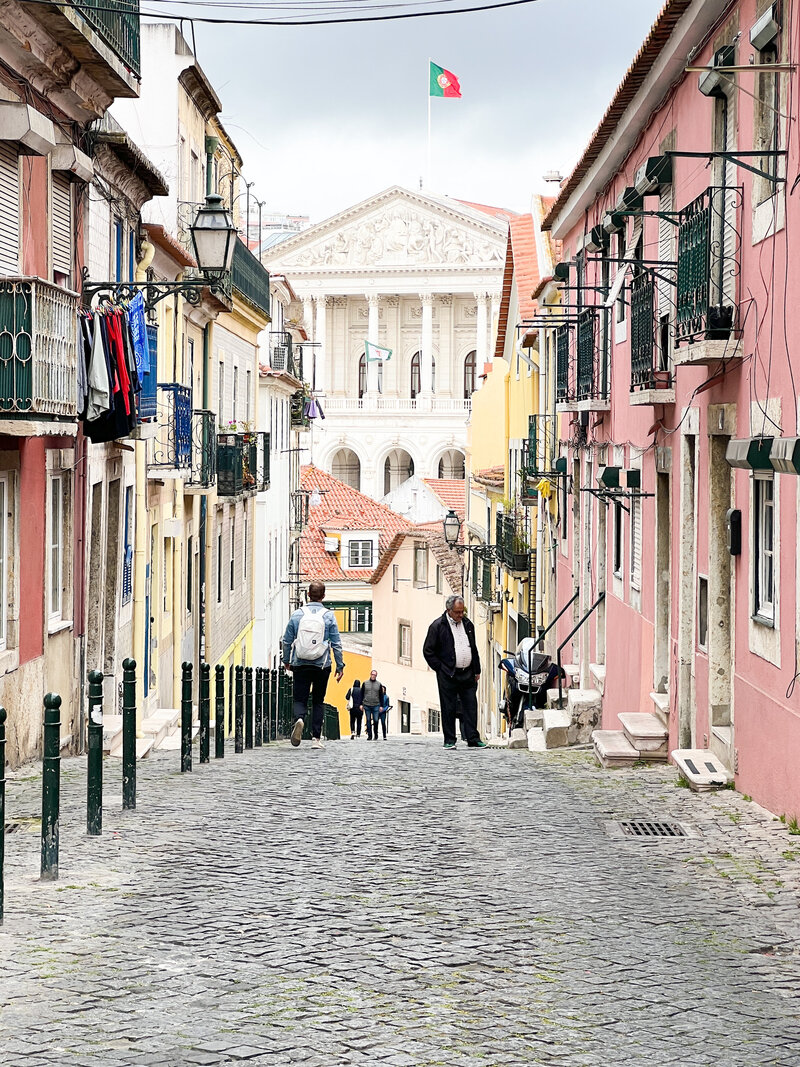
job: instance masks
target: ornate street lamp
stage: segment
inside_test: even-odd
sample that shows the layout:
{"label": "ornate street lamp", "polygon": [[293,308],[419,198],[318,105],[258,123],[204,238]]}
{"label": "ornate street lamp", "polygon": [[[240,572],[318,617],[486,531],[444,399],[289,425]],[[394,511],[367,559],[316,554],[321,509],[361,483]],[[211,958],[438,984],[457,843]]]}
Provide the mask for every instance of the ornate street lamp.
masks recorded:
{"label": "ornate street lamp", "polygon": [[87,306],[95,296],[131,299],[138,291],[143,294],[146,310],[150,310],[161,300],[171,295],[180,294],[191,304],[199,304],[204,288],[218,294],[229,295],[229,278],[238,234],[220,196],[210,193],[200,208],[190,229],[195,257],[201,275],[176,281],[114,282],[92,282],[88,280],[88,268],[83,268],[83,301]]}
{"label": "ornate street lamp", "polygon": [[442,522],[445,540],[449,548],[453,548],[457,545],[462,524],[454,510],[450,509]]}

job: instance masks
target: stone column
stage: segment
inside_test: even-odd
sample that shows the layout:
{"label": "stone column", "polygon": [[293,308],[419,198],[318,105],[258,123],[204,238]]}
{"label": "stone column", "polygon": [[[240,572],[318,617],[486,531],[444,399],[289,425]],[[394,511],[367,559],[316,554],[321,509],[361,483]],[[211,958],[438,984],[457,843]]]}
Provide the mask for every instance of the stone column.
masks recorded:
{"label": "stone column", "polygon": [[316,386],[319,393],[325,395],[327,387],[326,360],[326,334],[327,330],[326,313],[327,303],[331,298],[319,295],[316,299],[316,322],[314,330],[314,340],[319,343],[314,350],[316,361]]}
{"label": "stone column", "polygon": [[437,395],[460,397],[463,378],[463,363],[459,363],[453,328],[453,299],[451,294],[440,294],[437,299],[438,313],[438,340],[439,362],[437,369]]}
{"label": "stone column", "polygon": [[396,295],[389,295],[385,302],[386,309],[385,313],[386,319],[384,340],[387,347],[393,350],[390,362],[384,364],[384,373],[383,384],[384,396],[390,395],[397,396],[399,389],[400,361],[401,356],[400,347],[400,298]]}
{"label": "stone column", "polygon": [[314,341],[314,298],[309,295],[303,297],[303,324],[307,332],[309,341]]}
{"label": "stone column", "polygon": [[[501,295],[498,291],[490,294],[491,312],[489,324],[488,346],[488,361],[492,363],[494,356],[494,346],[493,342],[495,337],[499,315],[499,311],[501,300]],[[482,374],[482,367],[478,372]]]}
{"label": "stone column", "polygon": [[422,314],[420,376],[420,389],[422,397],[428,398],[432,397],[433,355],[433,294],[421,294]]}
{"label": "stone column", "polygon": [[[379,325],[379,307],[380,295],[373,293],[367,294],[368,310],[367,340],[375,344],[380,344]],[[374,361],[367,361],[367,395],[373,397],[378,397],[378,363]]]}
{"label": "stone column", "polygon": [[483,373],[483,367],[488,358],[488,327],[487,304],[487,294],[483,292],[474,294],[477,302],[476,343],[477,374]]}

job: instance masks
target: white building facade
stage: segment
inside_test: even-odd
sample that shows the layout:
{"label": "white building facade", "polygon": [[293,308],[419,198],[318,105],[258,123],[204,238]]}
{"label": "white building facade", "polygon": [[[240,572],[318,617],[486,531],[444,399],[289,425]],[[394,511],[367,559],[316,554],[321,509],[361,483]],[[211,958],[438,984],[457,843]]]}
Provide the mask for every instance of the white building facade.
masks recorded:
{"label": "white building facade", "polygon": [[[456,201],[394,187],[287,240],[265,258],[271,268],[287,275],[298,298],[295,315],[314,342],[314,367],[304,375],[322,401],[325,419],[315,421],[311,458],[315,465],[378,500],[412,476],[463,478],[467,427],[472,395],[491,352],[490,336],[499,306],[508,217],[492,209],[482,210]],[[383,364],[366,360],[365,341],[392,349],[392,358]]]}

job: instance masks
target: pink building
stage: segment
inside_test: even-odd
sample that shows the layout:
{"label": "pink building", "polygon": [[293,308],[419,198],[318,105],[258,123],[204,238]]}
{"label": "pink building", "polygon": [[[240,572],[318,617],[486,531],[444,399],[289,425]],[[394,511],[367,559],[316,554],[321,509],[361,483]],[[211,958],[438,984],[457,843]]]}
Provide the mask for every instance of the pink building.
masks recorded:
{"label": "pink building", "polygon": [[800,503],[800,422],[798,418],[800,310],[797,255],[788,255],[791,232],[800,248],[800,200],[792,195],[800,162],[796,125],[798,5],[794,0],[668,0],[543,226],[564,245],[556,277],[537,291],[544,312],[537,321],[560,425],[561,480],[553,549],[558,606],[581,593],[556,626],[560,643],[593,605],[598,604],[562,654],[577,667],[585,701],[602,707],[602,729],[620,730],[625,713],[650,713],[668,729],[668,748],[709,749],[734,774],[737,787],[777,813],[800,815],[800,698],[798,510]]}

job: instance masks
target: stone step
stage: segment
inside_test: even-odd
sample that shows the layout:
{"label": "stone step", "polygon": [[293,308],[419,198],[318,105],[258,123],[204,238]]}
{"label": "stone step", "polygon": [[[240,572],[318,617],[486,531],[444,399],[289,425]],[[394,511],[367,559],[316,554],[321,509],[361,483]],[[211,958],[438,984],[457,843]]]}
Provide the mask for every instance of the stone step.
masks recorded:
{"label": "stone step", "polygon": [[[136,739],[136,757],[137,761],[147,758],[154,746],[152,737],[148,736],[144,737],[140,737]],[[122,759],[123,752],[121,742],[119,747],[109,753],[109,758],[118,759]]]}
{"label": "stone step", "polygon": [[629,742],[639,753],[642,758],[653,760],[666,760],[668,753],[668,732],[662,721],[653,714],[647,713],[620,713],[618,717],[626,737]]}
{"label": "stone step", "polygon": [[671,754],[676,765],[692,789],[697,792],[723,788],[733,779],[733,775],[716,755],[708,750],[674,750]]}
{"label": "stone step", "polygon": [[547,748],[543,728],[534,727],[528,730],[527,737],[527,746],[530,751],[539,752],[545,752]]}
{"label": "stone step", "polygon": [[600,726],[602,717],[602,695],[597,689],[570,689],[567,696],[567,711],[570,717],[569,744],[584,744],[589,742],[593,731]]}
{"label": "stone step", "polygon": [[543,712],[543,733],[546,749],[566,746],[570,743],[569,736],[572,721],[570,713],[566,710],[557,708],[546,708]]}
{"label": "stone step", "polygon": [[[158,746],[152,746],[162,751],[180,751],[181,747],[181,736],[180,729],[177,728],[162,739]],[[192,729],[192,742],[199,735],[199,724],[193,724]]]}
{"label": "stone step", "polygon": [[604,691],[606,675],[606,664],[600,664],[590,663],[590,673],[595,682],[598,691],[603,695]]}
{"label": "stone step", "polygon": [[650,692],[650,696],[654,706],[654,714],[666,725],[668,725],[669,719],[669,693]]}
{"label": "stone step", "polygon": [[107,755],[112,755],[121,750],[122,742],[122,716],[107,714],[103,716],[103,752]]}
{"label": "stone step", "polygon": [[142,737],[152,737],[152,749],[158,748],[162,742],[180,723],[180,709],[158,709],[150,716],[142,720],[141,729]]}
{"label": "stone step", "polygon": [[639,759],[639,752],[629,742],[623,731],[595,730],[592,734],[592,742],[595,755],[602,766],[607,769],[618,767],[630,766]]}
{"label": "stone step", "polygon": [[525,730],[521,728],[518,728],[511,730],[508,740],[508,749],[523,749],[527,748],[527,735]]}

